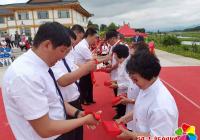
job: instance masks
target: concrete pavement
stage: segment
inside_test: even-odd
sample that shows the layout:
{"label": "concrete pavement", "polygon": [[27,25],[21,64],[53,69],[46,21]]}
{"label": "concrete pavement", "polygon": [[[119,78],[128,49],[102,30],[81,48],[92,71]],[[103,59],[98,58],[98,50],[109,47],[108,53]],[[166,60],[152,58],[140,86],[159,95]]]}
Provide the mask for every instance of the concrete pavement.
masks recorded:
{"label": "concrete pavement", "polygon": [[200,66],[200,60],[195,59],[182,56],[174,54],[169,53],[164,51],[158,50],[156,50],[156,54],[160,60],[162,66],[165,67],[170,67],[185,66]]}

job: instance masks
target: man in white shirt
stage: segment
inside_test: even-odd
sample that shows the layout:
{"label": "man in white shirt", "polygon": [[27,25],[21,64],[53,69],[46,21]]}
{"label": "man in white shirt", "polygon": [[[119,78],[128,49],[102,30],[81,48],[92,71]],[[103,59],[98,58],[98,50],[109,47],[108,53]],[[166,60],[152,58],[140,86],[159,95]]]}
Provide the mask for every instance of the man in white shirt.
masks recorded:
{"label": "man in white shirt", "polygon": [[[84,36],[84,39],[75,46],[75,50],[74,52],[77,65],[81,65],[80,66],[93,59],[93,57],[92,53],[90,49],[90,45],[96,42],[97,33],[94,29],[90,28],[88,28]],[[88,105],[89,105],[96,102],[93,99],[93,84],[92,80],[91,73],[89,73],[81,78],[80,81],[80,82],[81,100],[83,104]]]}
{"label": "man in white shirt", "polygon": [[141,51],[136,51],[136,52],[127,63],[126,69],[129,73],[130,77],[135,84],[141,89],[135,103],[135,106],[133,111],[118,120],[118,122],[122,122],[126,123],[133,120],[132,132],[126,130],[122,128],[123,133],[117,137],[124,139],[137,139],[138,136],[148,136],[146,137],[153,136],[174,136],[174,132],[178,127],[178,110],[175,101],[173,97],[158,77],[160,72],[161,68],[159,61],[155,55],[146,50]]}
{"label": "man in white shirt", "polygon": [[55,22],[49,22],[40,26],[36,35],[34,39],[33,48],[26,53],[25,53],[13,62],[12,64],[7,70],[4,76],[2,90],[3,88],[3,99],[7,117],[9,123],[11,127],[12,131],[14,135],[17,140],[43,140],[41,139],[50,140],[63,140],[63,134],[72,130],[85,124],[93,125],[97,123],[97,122],[92,115],[87,115],[87,116],[72,120],[66,120],[67,115],[75,116],[78,117],[82,116],[83,112],[81,112],[64,101],[55,79],[54,75],[50,67],[54,65],[57,61],[63,58],[70,51],[71,47],[71,43],[70,39],[67,34],[64,26],[59,23]]}
{"label": "man in white shirt", "polygon": [[73,25],[71,29],[76,35],[76,41],[75,42],[74,47],[83,39],[85,32],[83,27],[77,24],[76,24],[74,25]]}
{"label": "man in white shirt", "polygon": [[72,63],[77,64],[75,57],[74,50],[75,52],[75,46],[83,39],[85,32],[82,26],[81,26],[77,24],[75,24],[71,29],[75,34],[76,35],[76,39],[72,46],[72,48],[70,52],[67,56],[68,60],[72,61]]}
{"label": "man in white shirt", "polygon": [[[82,68],[88,67],[90,69],[92,68],[94,64],[90,62],[85,63],[82,67],[79,68],[74,62],[69,54],[70,54],[69,52],[65,58],[57,62],[52,68],[53,71],[55,75],[55,77],[57,81],[63,96],[64,100],[68,102],[71,105],[75,107],[80,110],[82,110],[80,99],[79,82],[80,77],[84,76],[84,75],[89,73],[91,71],[83,72]],[[83,140],[83,127],[78,127],[80,128],[75,129],[67,134],[66,139],[75,140]],[[67,85],[67,83],[64,84],[68,86],[63,86],[64,81],[65,82],[69,82],[69,78],[65,76],[67,75],[72,75],[78,72],[79,77],[75,78],[77,79],[74,83]],[[67,31],[71,39],[72,45],[74,45],[77,38],[76,37],[75,33],[69,29],[67,29]],[[67,119],[74,119],[74,117],[69,115]],[[72,47],[73,49],[73,46]]]}
{"label": "man in white shirt", "polygon": [[[112,82],[113,81],[116,81],[117,79],[116,80],[117,76],[117,72],[118,64],[116,60],[113,55],[113,52],[112,51],[114,47],[120,43],[120,40],[118,40],[118,33],[115,31],[108,31],[106,34],[106,39],[107,43],[112,47],[110,47],[109,56],[111,59],[111,65],[108,69],[107,67],[107,72],[109,72],[111,77]],[[113,89],[115,96],[117,96],[117,88],[115,88]]]}

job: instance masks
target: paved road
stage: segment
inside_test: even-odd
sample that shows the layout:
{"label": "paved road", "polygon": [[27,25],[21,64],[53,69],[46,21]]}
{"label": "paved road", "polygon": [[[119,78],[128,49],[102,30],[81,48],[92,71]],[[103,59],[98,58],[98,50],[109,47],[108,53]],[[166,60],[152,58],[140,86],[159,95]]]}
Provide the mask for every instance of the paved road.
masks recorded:
{"label": "paved road", "polygon": [[[165,52],[160,50],[156,50],[156,54],[160,60],[162,66],[164,67],[168,67],[183,66],[200,66],[200,60],[195,59],[181,56]],[[4,67],[2,68],[0,68],[0,85],[1,87],[3,75],[5,71],[8,68]],[[15,50],[15,53],[17,56],[21,54],[20,50]]]}
{"label": "paved road", "polygon": [[156,54],[160,60],[162,66],[164,67],[168,67],[183,66],[200,66],[200,60],[195,59],[182,56],[174,54],[169,53],[164,51],[158,50],[156,50]]}

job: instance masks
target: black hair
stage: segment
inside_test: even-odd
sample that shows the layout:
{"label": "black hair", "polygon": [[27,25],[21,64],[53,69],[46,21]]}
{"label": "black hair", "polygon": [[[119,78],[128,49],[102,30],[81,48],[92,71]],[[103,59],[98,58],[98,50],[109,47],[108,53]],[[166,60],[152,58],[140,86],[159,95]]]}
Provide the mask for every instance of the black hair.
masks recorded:
{"label": "black hair", "polygon": [[158,76],[160,72],[161,68],[159,60],[156,56],[148,51],[144,50],[142,50],[137,52],[133,55],[131,57],[128,61],[126,67],[127,72],[130,74],[136,74],[136,73],[140,75],[145,79],[150,81],[153,78]]}
{"label": "black hair", "polygon": [[97,32],[94,28],[88,28],[85,33],[84,38],[87,38],[88,36],[92,36],[98,33]]}
{"label": "black hair", "polygon": [[113,51],[112,49],[113,53],[117,53],[116,54],[119,59],[123,58],[127,58],[129,55],[129,50],[127,46],[119,44],[120,45],[116,45],[113,49]]}
{"label": "black hair", "polygon": [[80,25],[76,24],[72,26],[71,30],[74,32],[83,33],[84,34],[85,33],[84,28]]}
{"label": "black hair", "polygon": [[143,42],[138,42],[140,43],[137,43],[134,45],[135,49],[135,53],[137,53],[139,51],[146,50],[144,51],[149,51],[149,48],[147,43]]}
{"label": "black hair", "polygon": [[68,47],[71,46],[71,41],[69,37],[69,36],[66,31],[66,27],[65,27],[61,24],[57,22],[47,22],[43,24],[39,27],[39,28],[37,32],[33,41],[33,46],[36,48],[43,42],[47,40],[50,40],[52,43],[54,48],[57,48],[59,46],[64,45]]}
{"label": "black hair", "polygon": [[108,31],[106,34],[106,40],[108,40],[114,37],[117,38],[118,36],[118,32],[113,30],[112,31]]}
{"label": "black hair", "polygon": [[69,36],[73,39],[76,40],[77,36],[76,38],[76,34],[71,30],[72,29],[66,28],[66,31]]}

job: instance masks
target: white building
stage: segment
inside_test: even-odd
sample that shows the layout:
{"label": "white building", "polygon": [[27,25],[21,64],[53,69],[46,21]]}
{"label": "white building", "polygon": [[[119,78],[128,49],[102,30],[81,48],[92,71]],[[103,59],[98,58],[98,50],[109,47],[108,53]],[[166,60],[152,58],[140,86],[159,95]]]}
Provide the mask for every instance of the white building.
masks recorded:
{"label": "white building", "polygon": [[50,21],[56,21],[68,27],[70,27],[75,24],[79,24],[86,28],[86,27],[88,23],[88,18],[92,16],[89,12],[82,7],[78,1],[79,0],[30,0],[26,3],[21,3],[4,5],[0,5],[0,32],[1,34],[6,32],[9,34],[13,34],[17,31],[20,33],[26,32],[26,35],[31,35],[33,38],[37,31],[40,24]]}

